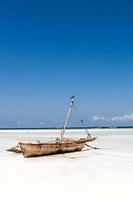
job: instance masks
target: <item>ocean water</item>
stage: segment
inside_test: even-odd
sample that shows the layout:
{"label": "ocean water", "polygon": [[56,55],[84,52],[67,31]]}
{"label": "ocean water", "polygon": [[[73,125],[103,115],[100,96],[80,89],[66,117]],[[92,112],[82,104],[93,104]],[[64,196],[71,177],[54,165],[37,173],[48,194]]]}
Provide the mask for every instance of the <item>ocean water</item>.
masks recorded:
{"label": "ocean water", "polygon": [[[99,152],[108,152],[116,154],[123,155],[132,156],[133,154],[133,128],[126,128],[124,129],[118,128],[116,129],[90,129],[88,130],[92,135],[93,136],[97,137],[97,140],[90,145],[94,146],[99,147]],[[5,156],[11,154],[5,150],[15,145],[19,142],[26,142],[47,141],[52,141],[56,139],[58,137],[60,137],[60,130],[55,129],[57,130],[49,129],[50,130],[40,129],[42,130],[36,129],[32,130],[28,129],[29,130],[23,129],[15,130],[11,130],[7,129],[9,130],[0,130],[0,154]],[[79,138],[86,137],[86,132],[82,129],[68,129],[70,130],[66,130],[65,137],[70,138]]]}

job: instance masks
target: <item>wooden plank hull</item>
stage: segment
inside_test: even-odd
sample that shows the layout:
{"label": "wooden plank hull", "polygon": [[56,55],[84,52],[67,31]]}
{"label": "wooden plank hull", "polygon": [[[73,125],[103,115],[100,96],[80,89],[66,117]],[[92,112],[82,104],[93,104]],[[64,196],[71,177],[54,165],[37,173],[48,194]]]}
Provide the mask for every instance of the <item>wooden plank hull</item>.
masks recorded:
{"label": "wooden plank hull", "polygon": [[95,140],[97,138],[82,138],[84,139],[74,140],[69,140],[53,142],[43,143],[19,143],[19,145],[24,156],[25,157],[43,156],[48,155],[63,153],[75,152],[76,151],[81,151],[85,145],[86,142],[90,142]]}

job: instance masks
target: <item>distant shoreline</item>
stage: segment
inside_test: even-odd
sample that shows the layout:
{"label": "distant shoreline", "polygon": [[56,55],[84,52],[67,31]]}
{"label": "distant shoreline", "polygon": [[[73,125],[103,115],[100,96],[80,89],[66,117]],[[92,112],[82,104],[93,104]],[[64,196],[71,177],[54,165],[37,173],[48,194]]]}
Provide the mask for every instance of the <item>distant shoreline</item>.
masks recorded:
{"label": "distant shoreline", "polygon": [[[132,129],[133,127],[133,126],[120,126],[112,127],[105,126],[101,127],[71,127],[65,128],[69,130],[70,129],[120,129],[118,128],[123,129],[128,129],[126,128]],[[46,127],[42,128],[37,128],[39,127],[35,128],[27,127],[29,128],[0,128],[0,130],[57,130],[62,128],[56,127],[48,127],[44,128]]]}

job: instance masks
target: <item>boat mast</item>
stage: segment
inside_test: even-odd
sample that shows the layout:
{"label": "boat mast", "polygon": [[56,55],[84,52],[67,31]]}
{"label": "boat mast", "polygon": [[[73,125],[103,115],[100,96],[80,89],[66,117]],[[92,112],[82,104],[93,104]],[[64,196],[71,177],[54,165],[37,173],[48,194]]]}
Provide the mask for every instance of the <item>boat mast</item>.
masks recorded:
{"label": "boat mast", "polygon": [[71,99],[69,110],[66,118],[66,121],[65,121],[63,129],[61,133],[61,139],[63,139],[65,132],[68,122],[70,116],[72,112],[72,109],[74,104],[75,96],[73,96],[69,99]]}

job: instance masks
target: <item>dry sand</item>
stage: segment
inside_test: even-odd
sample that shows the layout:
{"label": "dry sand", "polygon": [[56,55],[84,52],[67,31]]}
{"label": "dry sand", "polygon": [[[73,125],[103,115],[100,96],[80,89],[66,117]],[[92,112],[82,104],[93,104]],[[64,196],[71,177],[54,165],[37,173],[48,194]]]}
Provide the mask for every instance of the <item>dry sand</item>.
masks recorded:
{"label": "dry sand", "polygon": [[[110,130],[91,130],[92,134],[94,132],[98,137],[97,141],[93,144],[103,149],[97,150],[85,150],[81,152],[50,156],[35,158],[25,158],[21,155],[8,152],[5,152],[5,149],[13,145],[18,141],[25,141],[38,139],[43,140],[49,138],[49,131],[34,131],[34,133],[30,133],[30,131],[22,131],[13,133],[9,131],[0,132],[0,200],[30,200],[44,199],[53,200],[51,199],[69,200],[133,200],[133,129],[118,130],[114,129]],[[72,131],[73,137],[78,137],[81,131]],[[51,134],[56,135],[53,130]],[[70,130],[68,134],[69,136]]]}

